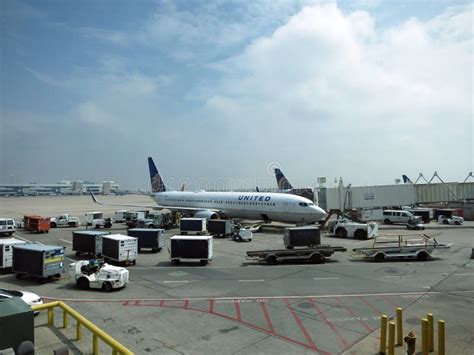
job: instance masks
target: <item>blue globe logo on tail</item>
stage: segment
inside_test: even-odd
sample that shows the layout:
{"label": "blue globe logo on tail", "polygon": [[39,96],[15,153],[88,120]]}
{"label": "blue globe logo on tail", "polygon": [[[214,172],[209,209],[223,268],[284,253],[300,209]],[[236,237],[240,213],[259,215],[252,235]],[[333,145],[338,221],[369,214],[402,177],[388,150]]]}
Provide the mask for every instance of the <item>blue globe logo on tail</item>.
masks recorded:
{"label": "blue globe logo on tail", "polygon": [[152,192],[156,193],[157,192],[162,192],[166,191],[166,189],[163,181],[151,157],[148,157],[148,161],[150,177],[151,182]]}

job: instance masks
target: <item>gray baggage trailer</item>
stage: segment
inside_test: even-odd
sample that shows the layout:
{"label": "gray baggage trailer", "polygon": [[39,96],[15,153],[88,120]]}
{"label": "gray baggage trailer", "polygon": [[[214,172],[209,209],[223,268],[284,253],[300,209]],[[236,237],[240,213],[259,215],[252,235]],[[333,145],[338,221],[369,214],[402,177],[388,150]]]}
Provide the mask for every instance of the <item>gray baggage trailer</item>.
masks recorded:
{"label": "gray baggage trailer", "polygon": [[206,233],[206,219],[204,218],[182,218],[180,221],[180,231],[182,235],[185,235],[189,233],[200,235]]}
{"label": "gray baggage trailer", "polygon": [[13,246],[13,256],[12,271],[16,273],[16,277],[19,279],[26,275],[34,276],[43,279],[59,278],[64,271],[64,247],[39,244],[29,244],[17,245]]}
{"label": "gray baggage trailer", "polygon": [[233,221],[229,220],[223,220],[215,219],[213,220],[209,220],[207,223],[207,231],[212,235],[215,237],[221,237],[230,236],[232,233],[234,225]]}
{"label": "gray baggage trailer", "polygon": [[15,238],[7,238],[3,239],[4,238],[0,239],[0,269],[12,268],[13,252],[13,245],[19,245],[26,244],[26,242]]}
{"label": "gray baggage trailer", "polygon": [[307,227],[300,227],[286,228],[284,232],[283,240],[284,244],[287,249],[291,249],[295,247],[315,247],[321,244],[320,232],[319,227],[309,226]]}
{"label": "gray baggage trailer", "polygon": [[150,248],[153,252],[158,253],[165,245],[165,229],[138,228],[128,229],[128,235],[134,237],[138,239],[138,253],[144,248]]}
{"label": "gray baggage trailer", "polygon": [[82,254],[88,254],[92,256],[96,256],[100,257],[102,254],[102,236],[110,234],[109,232],[95,231],[74,231],[73,234],[72,246],[72,250],[76,252],[75,255],[79,257]]}
{"label": "gray baggage trailer", "polygon": [[261,262],[265,262],[270,265],[275,265],[283,261],[289,261],[310,262],[316,264],[323,264],[327,258],[336,252],[344,252],[348,249],[339,246],[321,245],[314,248],[310,248],[289,250],[285,249],[277,250],[271,250],[249,251],[247,253],[247,259],[254,260]]}
{"label": "gray baggage trailer", "polygon": [[212,260],[213,252],[213,236],[190,236],[176,235],[170,238],[171,250],[170,249],[171,261],[176,264],[179,264],[182,260],[187,261],[199,261],[202,266],[206,265],[210,261]]}

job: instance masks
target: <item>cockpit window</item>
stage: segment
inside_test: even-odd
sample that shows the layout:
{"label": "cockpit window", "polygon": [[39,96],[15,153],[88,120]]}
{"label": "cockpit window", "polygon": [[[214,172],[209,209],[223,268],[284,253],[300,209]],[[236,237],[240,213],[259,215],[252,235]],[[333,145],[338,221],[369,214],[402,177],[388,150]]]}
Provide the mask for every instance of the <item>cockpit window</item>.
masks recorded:
{"label": "cockpit window", "polygon": [[314,206],[316,204],[312,203],[308,203],[309,206]]}
{"label": "cockpit window", "polygon": [[299,205],[303,207],[307,207],[308,205],[308,203],[300,202]]}

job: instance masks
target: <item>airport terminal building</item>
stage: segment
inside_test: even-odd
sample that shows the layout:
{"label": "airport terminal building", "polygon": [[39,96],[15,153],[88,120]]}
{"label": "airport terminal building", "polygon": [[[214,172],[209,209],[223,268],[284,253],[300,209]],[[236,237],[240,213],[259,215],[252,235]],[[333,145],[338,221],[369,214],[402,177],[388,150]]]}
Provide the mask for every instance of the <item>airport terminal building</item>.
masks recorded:
{"label": "airport terminal building", "polygon": [[21,184],[20,183],[14,184],[0,184],[0,196],[43,196],[66,195],[81,195],[87,193],[89,189],[96,194],[102,194],[106,195],[111,194],[115,194],[119,192],[119,185],[113,181],[104,181],[101,183],[85,181],[61,181],[55,184],[39,184],[35,183]]}

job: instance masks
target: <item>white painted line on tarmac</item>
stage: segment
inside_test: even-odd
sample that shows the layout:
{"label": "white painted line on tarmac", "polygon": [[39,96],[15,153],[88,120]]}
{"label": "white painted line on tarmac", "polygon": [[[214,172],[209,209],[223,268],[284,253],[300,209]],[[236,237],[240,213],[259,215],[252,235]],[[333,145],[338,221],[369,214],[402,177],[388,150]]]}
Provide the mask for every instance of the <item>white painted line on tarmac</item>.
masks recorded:
{"label": "white painted line on tarmac", "polygon": [[403,275],[386,275],[383,277],[390,278],[399,278]]}
{"label": "white painted line on tarmac", "polygon": [[323,277],[319,278],[312,278],[315,280],[336,280],[340,278],[338,277]]}
{"label": "white painted line on tarmac", "polygon": [[167,280],[162,282],[166,283],[187,283],[190,281],[188,280]]}
{"label": "white painted line on tarmac", "polygon": [[248,279],[244,280],[238,280],[238,282],[263,282],[266,280],[262,279]]}
{"label": "white painted line on tarmac", "polygon": [[61,239],[60,240],[67,243],[72,244],[72,242],[67,240]]}
{"label": "white painted line on tarmac", "polygon": [[453,276],[474,276],[474,273],[469,274],[467,273],[465,274],[453,274]]}

